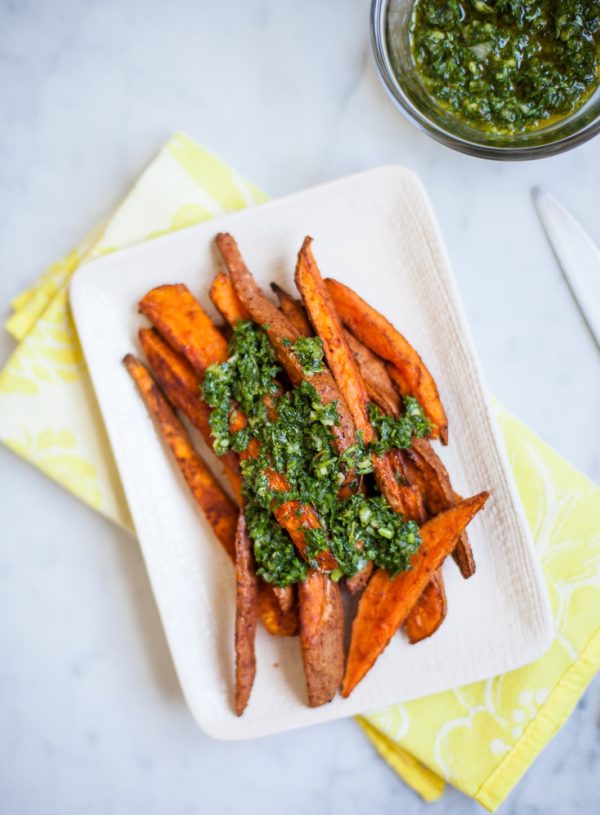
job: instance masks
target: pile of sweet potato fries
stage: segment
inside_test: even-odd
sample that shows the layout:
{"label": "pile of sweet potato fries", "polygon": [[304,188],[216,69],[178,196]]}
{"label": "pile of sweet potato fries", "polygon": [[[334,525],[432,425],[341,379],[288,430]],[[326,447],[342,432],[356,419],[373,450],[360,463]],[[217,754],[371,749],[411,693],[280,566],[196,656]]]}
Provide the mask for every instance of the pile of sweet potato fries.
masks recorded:
{"label": "pile of sweet potato fries", "polygon": [[[331,700],[339,690],[346,698],[375,663],[396,632],[403,627],[412,644],[432,635],[445,620],[447,604],[441,567],[451,553],[463,577],[470,577],[476,568],[465,528],[489,497],[485,491],[465,500],[454,492],[447,471],[429,441],[433,439],[448,444],[448,421],[434,380],[417,352],[390,322],[341,282],[322,278],[307,237],[299,251],[295,278],[300,300],[273,284],[278,306],[259,287],[245,265],[234,238],[220,233],[214,240],[225,264],[211,286],[210,297],[227,324],[218,328],[185,285],[164,285],[147,292],[138,306],[153,327],[139,329],[139,339],[148,367],[132,354],[125,356],[125,363],[193,495],[234,566],[236,584],[235,671],[235,711],[240,716],[248,702],[256,672],[255,633],[258,619],[272,636],[299,636],[309,706],[317,706]],[[211,408],[201,399],[201,386],[208,367],[228,360],[227,332],[241,320],[250,320],[263,328],[292,388],[309,379],[323,405],[336,402],[338,422],[330,428],[336,448],[342,453],[360,437],[366,446],[378,439],[367,405],[374,403],[385,415],[400,417],[404,396],[416,397],[431,425],[429,438],[413,438],[411,447],[371,455],[375,486],[396,513],[419,524],[421,543],[408,568],[393,577],[370,561],[354,577],[341,581],[330,578],[338,563],[330,551],[322,551],[311,563],[306,581],[278,588],[256,575],[252,541],[246,527],[240,459],[254,455],[252,444],[241,454],[229,450],[219,459],[230,490],[226,492],[194,447],[191,437],[177,416],[179,411],[212,447]],[[307,547],[304,530],[319,528],[319,508],[284,499],[273,503],[273,515],[305,559]],[[293,352],[293,343],[307,335],[321,338],[326,364],[318,373],[307,374]],[[344,648],[344,588],[358,598],[347,655]],[[290,488],[283,475],[274,468],[266,472],[270,489],[283,494]],[[231,428],[243,428],[245,417],[233,410]],[[341,496],[354,490],[349,479],[339,487]]]}

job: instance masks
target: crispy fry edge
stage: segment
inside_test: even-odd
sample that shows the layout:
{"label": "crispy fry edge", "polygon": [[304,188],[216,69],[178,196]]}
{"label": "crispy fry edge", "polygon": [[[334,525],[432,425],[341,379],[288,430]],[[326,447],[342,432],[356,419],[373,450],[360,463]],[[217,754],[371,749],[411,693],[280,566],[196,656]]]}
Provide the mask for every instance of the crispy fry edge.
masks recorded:
{"label": "crispy fry edge", "polygon": [[236,611],[235,628],[235,711],[238,716],[242,715],[248,703],[256,674],[255,638],[258,615],[258,583],[255,571],[252,550],[252,543],[248,534],[243,510],[239,515],[235,540]]}

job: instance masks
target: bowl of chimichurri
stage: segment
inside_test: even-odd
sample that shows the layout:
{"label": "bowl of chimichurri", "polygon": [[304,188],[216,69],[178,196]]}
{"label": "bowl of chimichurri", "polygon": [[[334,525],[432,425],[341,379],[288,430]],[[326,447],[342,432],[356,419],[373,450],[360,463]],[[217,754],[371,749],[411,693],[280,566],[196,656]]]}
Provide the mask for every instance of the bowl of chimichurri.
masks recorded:
{"label": "bowl of chimichurri", "polygon": [[378,70],[389,96],[411,122],[447,146],[481,157],[518,160],[548,156],[576,146],[600,131],[600,0],[373,0],[371,10],[371,41]]}

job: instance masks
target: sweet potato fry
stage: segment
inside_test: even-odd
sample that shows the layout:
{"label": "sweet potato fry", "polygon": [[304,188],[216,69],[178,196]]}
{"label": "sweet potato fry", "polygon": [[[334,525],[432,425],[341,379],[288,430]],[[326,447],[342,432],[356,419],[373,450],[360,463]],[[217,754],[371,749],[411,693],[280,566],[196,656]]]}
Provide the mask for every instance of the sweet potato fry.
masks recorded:
{"label": "sweet potato fry", "polygon": [[[416,471],[416,477],[421,479],[421,490],[424,497],[426,508],[431,515],[435,515],[452,507],[460,498],[455,497],[446,468],[429,443],[424,439],[415,439],[411,448],[406,451],[406,457],[412,460]],[[466,530],[460,537],[452,555],[464,579],[471,577],[475,572],[476,566]]]}
{"label": "sweet potato fry", "polygon": [[432,424],[432,436],[440,439],[446,445],[448,437],[448,424],[446,415],[440,399],[436,383],[419,355],[402,334],[396,330],[388,320],[370,306],[348,287],[332,278],[326,281],[328,290],[341,320],[355,336],[376,354],[389,362],[388,370],[403,395],[410,395],[418,399]]}
{"label": "sweet potato fry", "polygon": [[342,696],[347,697],[370,669],[405,619],[434,574],[454,547],[457,539],[472,518],[483,506],[488,497],[486,491],[461,502],[451,509],[428,521],[421,529],[422,544],[411,560],[411,569],[403,572],[391,580],[386,570],[377,570],[361,596],[356,616],[353,622],[350,648],[342,688]]}
{"label": "sweet potato fry", "polygon": [[[401,409],[400,398],[387,371],[385,363],[344,328],[344,334],[349,347],[357,363],[371,401],[375,403],[386,413],[396,416],[400,415]],[[271,288],[278,298],[281,309],[302,336],[313,336],[313,331],[302,302],[294,298],[276,283],[271,283]]]}
{"label": "sweet potato fry", "polygon": [[258,593],[258,610],[261,621],[263,625],[269,634],[279,636],[294,636],[298,633],[299,627],[297,604],[293,601],[288,611],[283,611],[280,603],[274,592],[274,588],[269,584],[263,582],[259,582]]}
{"label": "sweet potato fry", "polygon": [[235,545],[236,606],[235,629],[235,708],[237,716],[242,715],[248,703],[256,672],[255,635],[258,615],[257,596],[257,587],[258,583],[255,571],[252,550],[252,543],[247,531],[244,513],[240,512],[236,532]]}
{"label": "sweet potato fry", "polygon": [[[406,631],[411,631],[410,642],[416,642],[434,632],[441,624],[446,615],[447,607],[443,577],[439,571],[423,592],[410,612],[405,625]],[[424,490],[426,486],[422,474],[408,456],[406,450],[397,450],[393,452],[395,469],[398,477],[405,478],[413,487],[415,499],[419,507],[413,509],[413,517],[426,517],[424,500]],[[436,611],[438,615],[436,620]]]}
{"label": "sweet potato fry", "polygon": [[452,554],[454,560],[458,567],[463,578],[467,579],[476,573],[476,564],[468,535],[465,532],[460,538]]}
{"label": "sweet potato fry", "polygon": [[356,360],[367,389],[370,400],[379,406],[386,413],[398,417],[402,408],[400,398],[387,371],[386,365],[381,359],[362,343],[354,337],[351,332],[345,330],[345,336],[349,347]]}
{"label": "sweet potato fry", "polygon": [[201,379],[195,372],[187,360],[166,342],[155,329],[142,328],[137,332],[141,347],[159,384],[169,399],[177,408],[181,409],[205,438],[210,438],[210,426],[209,421],[211,409],[200,399]]}
{"label": "sweet potato fry", "polygon": [[221,270],[216,276],[211,286],[209,293],[210,298],[215,306],[227,322],[232,326],[240,320],[246,320],[250,319],[250,314],[244,307],[238,297],[228,274]]}
{"label": "sweet potato fry", "polygon": [[[142,328],[139,332],[139,340],[153,374],[169,401],[187,417],[212,449],[212,438],[209,420],[211,409],[200,399],[200,389],[201,381],[187,360],[169,346],[155,330]],[[228,452],[219,458],[237,503],[241,507],[241,493],[242,481],[238,459],[234,453]]]}
{"label": "sweet potato fry", "polygon": [[[476,566],[472,550],[467,532],[465,531],[461,536],[453,554],[455,560],[463,577],[467,578],[473,575],[476,570]],[[462,501],[463,497],[459,494],[453,491],[453,496],[456,503]]]}
{"label": "sweet potato fry", "polygon": [[228,270],[236,292],[241,302],[250,314],[255,322],[264,327],[272,341],[278,353],[281,340],[294,342],[300,335],[287,318],[266,296],[255,281],[243,260],[236,242],[232,236],[226,233],[219,233],[214,240],[221,254]]}
{"label": "sweet potato fry", "polygon": [[340,586],[321,573],[310,571],[306,580],[299,584],[300,642],[307,689],[308,703],[310,707],[317,707],[329,701],[335,696],[342,680],[344,664],[343,640],[344,632],[344,611]]}
{"label": "sweet potato fry", "polygon": [[404,513],[408,519],[414,520],[420,523],[426,519],[425,508],[419,486],[413,480],[406,467],[405,450],[391,450],[387,455],[395,481],[398,483],[401,490]]}
{"label": "sweet potato fry", "polygon": [[272,282],[271,287],[272,291],[276,294],[282,311],[292,324],[301,336],[312,336],[313,332],[304,307],[300,301],[293,297],[276,283]]}
{"label": "sweet potato fry", "polygon": [[[317,529],[321,526],[316,513],[311,506],[295,501],[287,501],[273,508],[273,514],[279,525],[286,530],[302,557],[307,559],[307,544],[304,533],[305,529]],[[316,555],[315,560],[320,569],[329,571],[335,568],[337,564],[335,558],[327,550]],[[286,488],[278,491],[287,491],[290,486],[286,484]],[[269,480],[272,486],[271,478]]]}
{"label": "sweet potato fry", "polygon": [[[286,530],[302,557],[307,559],[307,543],[304,533],[306,529],[315,529],[321,526],[316,512],[312,506],[293,500],[278,504],[274,502],[272,509],[273,514],[279,525]],[[290,485],[282,474],[274,470],[267,470],[266,474],[271,489],[277,492],[285,493],[290,490]],[[320,569],[331,570],[338,564],[329,551],[324,551],[316,555],[315,559]],[[230,427],[232,432],[236,432],[246,427],[246,417],[238,410],[231,412]],[[259,452],[258,440],[252,439],[245,451],[240,454],[241,459],[256,458]]]}
{"label": "sweet potato fry", "polygon": [[[348,346],[343,329],[313,256],[311,248],[311,238],[306,238],[299,252],[295,278],[310,320],[317,334],[321,338],[326,358],[339,389],[350,411],[357,430],[367,445],[376,440],[376,434],[369,418],[367,407],[369,398],[356,361]],[[375,477],[379,488],[395,511],[408,515],[411,509],[408,504],[414,497],[412,488],[399,483],[395,475],[390,454],[373,457]]]}
{"label": "sweet potato fry", "polygon": [[419,491],[407,480],[403,482],[398,480],[398,471],[394,465],[394,450],[380,457],[374,457],[374,473],[377,484],[381,492],[395,511],[404,515],[406,520],[414,520],[420,523],[424,521],[425,517],[423,505]]}
{"label": "sweet potato fry", "polygon": [[161,435],[168,445],[193,495],[218,539],[232,560],[235,556],[235,538],[238,510],[234,503],[225,492],[194,448],[188,434],[145,366],[133,354],[127,354],[123,361],[129,373],[136,384],[149,411],[157,423]]}
{"label": "sweet potato fry", "polygon": [[362,592],[366,586],[372,574],[374,566],[372,561],[368,561],[366,565],[351,578],[346,580],[346,587],[352,596],[356,596]]}
{"label": "sweet potato fry", "polygon": [[242,258],[236,243],[231,235],[221,232],[214,240],[224,260],[239,298],[254,320],[265,329],[281,364],[287,373],[293,385],[298,385],[304,381],[310,381],[324,405],[336,400],[338,412],[338,423],[332,429],[338,451],[342,452],[355,442],[353,422],[347,407],[330,372],[315,373],[311,377],[306,374],[297,360],[290,346],[301,336],[284,314],[269,300],[254,280]]}
{"label": "sweet potato fry", "polygon": [[343,330],[329,296],[313,256],[311,246],[312,239],[307,237],[304,241],[299,253],[296,267],[295,280],[302,297],[309,318],[316,333],[322,340],[326,358],[337,384],[349,408],[357,430],[363,434],[363,439],[367,444],[375,439],[375,434],[367,413],[368,396],[355,359],[348,347]]}
{"label": "sweet potato fry", "polygon": [[442,573],[438,570],[426,587],[406,619],[405,628],[410,643],[414,644],[430,636],[436,632],[446,617],[447,609],[447,601]]}
{"label": "sweet potato fry", "polygon": [[139,303],[140,310],[150,321],[173,348],[184,355],[198,374],[202,377],[207,367],[216,362],[226,361],[228,354],[228,346],[227,341],[186,286],[182,284],[159,286],[146,294]]}

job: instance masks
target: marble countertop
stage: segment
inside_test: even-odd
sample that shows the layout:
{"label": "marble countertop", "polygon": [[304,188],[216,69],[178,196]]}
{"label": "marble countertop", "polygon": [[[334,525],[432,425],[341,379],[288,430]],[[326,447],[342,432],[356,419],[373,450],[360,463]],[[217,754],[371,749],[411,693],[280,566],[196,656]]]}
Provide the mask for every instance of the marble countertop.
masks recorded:
{"label": "marble countertop", "polygon": [[[445,237],[486,380],[497,397],[588,476],[600,481],[600,358],[544,238],[530,201],[530,188],[537,182],[563,199],[599,242],[600,138],[557,158],[525,164],[490,163],[454,154],[412,129],[393,108],[378,85],[368,47],[368,2],[258,1],[219,4],[194,0],[77,3],[72,0],[5,2],[0,3],[0,303],[5,316],[10,298],[64,252],[121,197],[162,142],[176,129],[186,130],[272,194],[280,195],[355,171],[387,163],[405,164],[419,173],[433,201]],[[12,815],[126,813],[280,812],[284,797],[286,813],[421,813],[428,809],[381,761],[351,720],[250,743],[219,743],[203,735],[192,721],[181,695],[137,545],[20,460],[0,448],[0,812]],[[502,807],[502,812],[552,815],[600,811],[600,684],[596,679],[570,719]],[[450,789],[436,812],[475,813],[481,808]],[[2,333],[0,361],[6,359],[14,344]]]}

